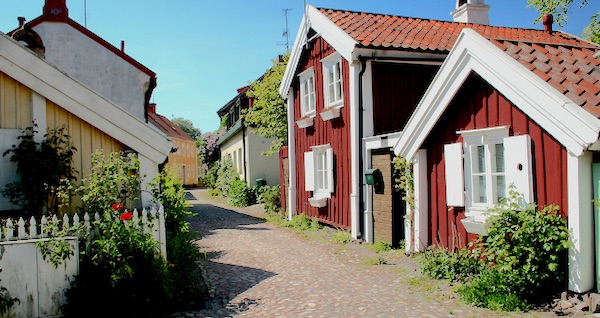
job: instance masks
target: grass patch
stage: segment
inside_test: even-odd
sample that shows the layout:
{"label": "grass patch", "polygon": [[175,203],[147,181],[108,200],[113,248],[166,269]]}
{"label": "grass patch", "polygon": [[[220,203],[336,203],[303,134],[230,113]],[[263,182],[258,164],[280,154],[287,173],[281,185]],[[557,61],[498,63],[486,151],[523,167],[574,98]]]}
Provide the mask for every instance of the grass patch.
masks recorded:
{"label": "grass patch", "polygon": [[377,256],[370,258],[368,258],[362,261],[362,264],[365,265],[382,265],[387,264],[387,260],[385,257],[381,256]]}
{"label": "grass patch", "polygon": [[391,245],[385,242],[381,241],[378,241],[373,244],[370,247],[373,251],[377,253],[381,253],[386,252],[391,250]]}
{"label": "grass patch", "polygon": [[310,218],[304,214],[298,214],[300,215],[293,216],[291,220],[286,221],[281,224],[285,227],[297,230],[298,231],[313,232],[321,229],[321,226],[316,218]]}
{"label": "grass patch", "polygon": [[338,229],[332,234],[330,241],[337,243],[344,244],[346,244],[352,241],[352,239],[351,232],[346,230]]}

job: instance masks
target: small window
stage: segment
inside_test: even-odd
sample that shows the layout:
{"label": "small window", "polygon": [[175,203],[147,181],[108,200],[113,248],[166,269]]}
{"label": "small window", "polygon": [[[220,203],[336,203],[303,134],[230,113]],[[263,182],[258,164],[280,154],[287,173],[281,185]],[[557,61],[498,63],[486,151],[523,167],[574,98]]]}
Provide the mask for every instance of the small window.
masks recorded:
{"label": "small window", "polygon": [[343,104],[343,94],[342,71],[342,62],[340,54],[335,53],[322,60],[323,70],[324,94],[325,106],[326,108],[340,106]]}
{"label": "small window", "polygon": [[[503,126],[457,132],[463,136],[463,143],[448,144],[444,146],[444,154],[446,177],[446,197],[448,206],[465,206],[467,222],[484,223],[487,217],[484,212],[508,196],[508,187],[513,185],[516,191],[522,194],[525,201],[518,204],[523,204],[533,201],[531,142],[529,135],[509,136],[509,126]],[[472,232],[471,233],[482,234],[482,232]]]}
{"label": "small window", "polygon": [[300,100],[302,116],[309,116],[315,114],[316,104],[315,98],[314,79],[314,72],[313,68],[309,68],[303,72],[299,75],[300,83]]}
{"label": "small window", "polygon": [[[333,151],[329,144],[325,145],[311,147],[313,151],[304,153],[305,165],[305,191],[313,191],[313,199],[320,200],[321,204],[325,202],[324,198],[330,198],[334,190],[333,163]],[[319,204],[319,207],[324,206]]]}

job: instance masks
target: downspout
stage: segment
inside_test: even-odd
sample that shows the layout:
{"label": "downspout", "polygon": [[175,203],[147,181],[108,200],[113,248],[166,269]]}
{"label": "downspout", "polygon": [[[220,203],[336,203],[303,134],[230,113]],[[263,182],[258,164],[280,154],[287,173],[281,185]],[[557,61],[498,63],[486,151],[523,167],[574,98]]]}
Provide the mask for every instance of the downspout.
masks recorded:
{"label": "downspout", "polygon": [[152,76],[149,82],[149,86],[146,92],[145,91],[144,104],[144,118],[146,123],[148,123],[148,108],[153,91],[157,86],[157,81],[156,76]]}
{"label": "downspout", "polygon": [[242,140],[242,147],[243,151],[242,152],[243,156],[242,161],[243,162],[244,178],[245,182],[250,186],[251,186],[251,182],[250,184],[248,179],[247,181],[247,173],[246,154],[246,142],[245,125],[243,119],[244,118],[241,118]]}
{"label": "downspout", "polygon": [[[364,231],[365,222],[364,215],[364,196],[363,167],[364,158],[363,147],[364,124],[363,122],[364,118],[363,99],[363,80],[364,74],[366,70],[366,66],[367,58],[359,56],[359,60],[361,63],[361,69],[359,73],[358,93],[359,95],[358,105],[359,109],[358,117],[359,125],[359,138],[358,142],[359,158],[359,202],[359,215],[364,216],[359,218],[359,228]],[[363,239],[364,241],[364,235],[361,235]]]}

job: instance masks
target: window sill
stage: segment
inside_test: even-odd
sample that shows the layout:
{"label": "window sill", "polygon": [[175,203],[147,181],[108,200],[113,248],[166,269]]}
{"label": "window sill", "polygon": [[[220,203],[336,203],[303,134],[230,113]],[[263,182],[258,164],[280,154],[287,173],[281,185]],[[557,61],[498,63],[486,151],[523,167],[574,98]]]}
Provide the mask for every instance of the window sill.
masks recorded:
{"label": "window sill", "polygon": [[340,117],[340,110],[341,106],[333,106],[323,110],[323,111],[319,113],[323,121],[334,119]]}
{"label": "window sill", "polygon": [[490,227],[490,223],[480,220],[476,219],[473,217],[468,217],[466,218],[461,220],[461,222],[465,228],[468,233],[476,234],[486,236],[487,232]]}
{"label": "window sill", "polygon": [[296,122],[296,123],[299,128],[303,128],[312,127],[314,124],[314,115],[309,116],[311,117],[302,118],[297,121]]}
{"label": "window sill", "polygon": [[317,195],[308,199],[311,206],[313,207],[322,208],[326,206],[327,206],[327,201],[328,197],[326,196],[321,195]]}

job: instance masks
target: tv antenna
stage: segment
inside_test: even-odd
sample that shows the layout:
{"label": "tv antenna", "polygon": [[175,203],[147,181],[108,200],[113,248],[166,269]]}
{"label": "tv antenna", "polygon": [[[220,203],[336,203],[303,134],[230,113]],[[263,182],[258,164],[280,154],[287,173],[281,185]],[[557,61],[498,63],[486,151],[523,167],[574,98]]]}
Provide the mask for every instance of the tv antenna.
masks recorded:
{"label": "tv antenna", "polygon": [[283,14],[285,17],[285,28],[283,31],[282,36],[286,38],[285,44],[279,44],[281,45],[285,45],[286,47],[286,52],[290,50],[289,45],[289,27],[288,22],[289,12],[293,9],[287,8],[286,9],[282,9]]}
{"label": "tv antenna", "polygon": [[87,0],[84,0],[84,26],[87,30]]}

